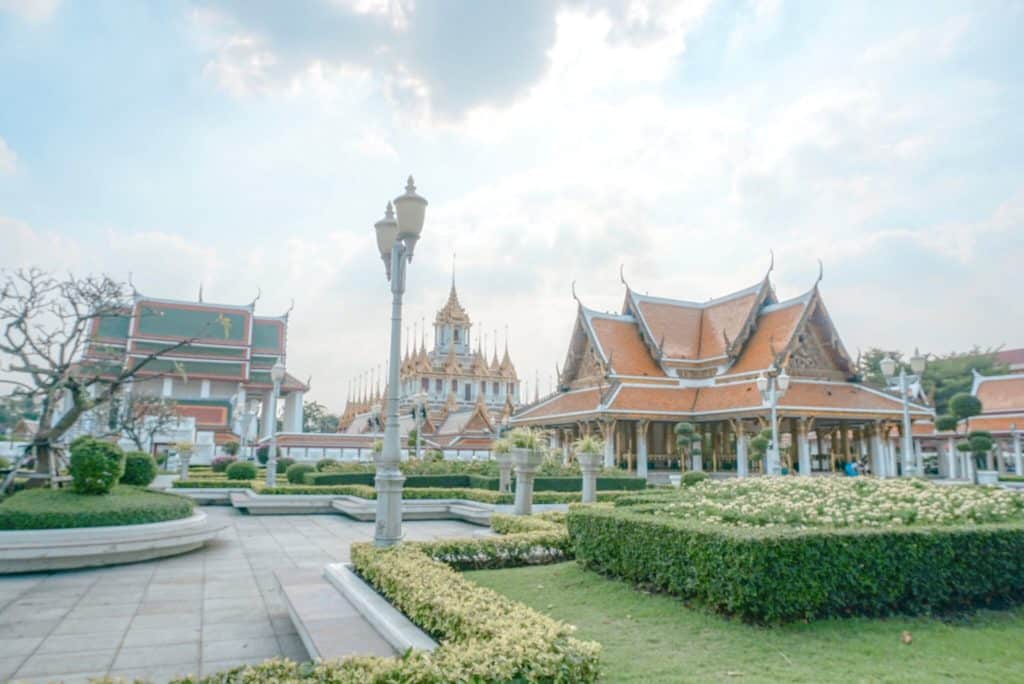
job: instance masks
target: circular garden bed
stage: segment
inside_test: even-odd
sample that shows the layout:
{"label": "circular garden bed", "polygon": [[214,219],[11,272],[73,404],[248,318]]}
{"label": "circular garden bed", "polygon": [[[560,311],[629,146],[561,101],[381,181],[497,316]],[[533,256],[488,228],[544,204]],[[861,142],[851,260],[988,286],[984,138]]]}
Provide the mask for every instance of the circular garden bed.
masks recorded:
{"label": "circular garden bed", "polygon": [[21,491],[0,502],[0,530],[30,530],[135,525],[189,518],[193,512],[193,502],[183,497],[153,491],[140,487],[120,485],[103,495],[81,494],[69,489],[34,489]]}

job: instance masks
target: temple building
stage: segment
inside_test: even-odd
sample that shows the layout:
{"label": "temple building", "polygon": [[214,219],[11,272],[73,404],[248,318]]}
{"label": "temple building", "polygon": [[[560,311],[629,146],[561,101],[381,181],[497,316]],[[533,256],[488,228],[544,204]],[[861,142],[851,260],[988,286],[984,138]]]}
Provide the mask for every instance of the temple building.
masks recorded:
{"label": "temple building", "polygon": [[[784,371],[790,378],[789,388],[776,399],[783,466],[804,473],[835,470],[841,462],[862,461],[873,473],[889,477],[897,472],[896,448],[889,436],[902,422],[902,399],[861,382],[827,310],[818,283],[799,297],[779,301],[770,280],[771,268],[763,279],[750,287],[704,302],[641,295],[626,284],[621,312],[607,313],[588,308],[579,301],[572,335],[560,375],[558,391],[521,409],[511,420],[513,426],[534,426],[550,430],[569,458],[569,443],[583,434],[597,434],[605,438],[605,465],[621,465],[645,477],[649,466],[674,466],[680,462],[673,427],[680,422],[692,422],[705,443],[702,460],[689,466],[703,469],[744,471],[748,464],[748,438],[769,426],[770,406],[757,385],[759,376]],[[919,402],[911,402],[911,417],[932,418],[932,408]]]}
{"label": "temple building", "polygon": [[[443,450],[450,457],[467,456],[481,457],[487,454],[502,422],[508,419],[519,405],[519,379],[506,344],[502,358],[498,357],[496,343],[489,361],[479,334],[473,339],[473,326],[469,315],[462,306],[453,280],[447,301],[435,316],[433,346],[427,350],[425,335],[419,340],[418,350],[413,340],[406,350],[400,367],[400,431],[403,437],[416,427],[412,409],[417,402],[423,404],[427,411],[419,432],[425,448]],[[379,377],[376,386],[373,382],[348,400],[339,425],[339,432],[352,435],[382,432],[383,409],[387,388],[379,386]]]}
{"label": "temple building", "polygon": [[[135,293],[131,307],[121,316],[94,321],[81,363],[136,364],[155,352],[162,352],[142,368],[126,391],[171,400],[179,420],[155,436],[148,449],[157,454],[176,442],[194,443],[193,463],[205,463],[218,454],[223,443],[238,440],[244,429],[252,441],[275,430],[276,407],[272,406],[270,370],[277,360],[286,361],[288,315],[256,316],[255,302],[245,305],[228,305],[203,302],[156,299]],[[302,431],[304,394],[308,386],[287,373],[279,391],[284,404],[283,421],[284,431]],[[95,416],[86,414],[70,435],[96,432]],[[241,402],[248,408],[242,415],[235,415]],[[174,350],[162,351],[180,343]]]}

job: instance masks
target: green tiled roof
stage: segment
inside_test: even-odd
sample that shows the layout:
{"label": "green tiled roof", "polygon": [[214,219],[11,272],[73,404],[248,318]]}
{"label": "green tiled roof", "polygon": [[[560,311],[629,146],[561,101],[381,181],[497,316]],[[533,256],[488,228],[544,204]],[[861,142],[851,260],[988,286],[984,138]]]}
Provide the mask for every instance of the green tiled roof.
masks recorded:
{"label": "green tiled roof", "polygon": [[268,350],[279,350],[281,346],[281,331],[278,323],[274,321],[263,321],[255,320],[253,327],[253,339],[252,343],[254,348]]}
{"label": "green tiled roof", "polygon": [[126,339],[129,333],[130,317],[126,315],[122,316],[101,317],[98,321],[97,337],[108,339]]}
{"label": "green tiled roof", "polygon": [[141,303],[138,308],[137,331],[140,336],[150,335],[175,338],[187,338],[192,337],[229,342],[233,341],[243,343],[247,340],[248,334],[246,323],[246,316],[242,313],[227,311],[186,309],[170,305],[150,303]]}
{"label": "green tiled roof", "polygon": [[[151,361],[144,367],[143,372],[169,373],[179,377],[182,370],[189,376],[200,378],[208,376],[217,376],[244,379],[244,367],[243,363],[221,362],[199,362],[186,360],[178,361],[162,358],[158,358]],[[137,363],[140,359],[135,359],[133,363]]]}
{"label": "green tiled roof", "polygon": [[[186,345],[175,350],[174,354],[204,356],[215,356],[241,359],[245,358],[245,348],[236,346],[232,347],[219,347],[192,345]],[[161,351],[169,345],[165,342],[159,342],[137,341],[133,346],[133,351],[147,354]]]}

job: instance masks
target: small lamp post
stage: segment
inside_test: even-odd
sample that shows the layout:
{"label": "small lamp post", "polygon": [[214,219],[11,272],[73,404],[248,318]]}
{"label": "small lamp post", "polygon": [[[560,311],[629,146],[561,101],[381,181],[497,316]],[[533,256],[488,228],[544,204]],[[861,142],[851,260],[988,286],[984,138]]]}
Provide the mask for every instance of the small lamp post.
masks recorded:
{"label": "small lamp post", "polygon": [[[915,468],[911,466],[913,447],[913,443],[908,392],[908,383],[917,380],[924,371],[926,366],[926,358],[915,348],[915,354],[910,358],[910,365],[914,376],[908,376],[903,365],[899,363],[899,386],[902,404],[902,433],[902,476],[911,476]],[[879,362],[883,374],[887,380],[891,380],[895,377],[898,363],[889,354]]]}
{"label": "small lamp post", "polygon": [[266,477],[265,481],[268,487],[276,487],[277,453],[277,428],[276,424],[277,406],[281,384],[285,376],[285,367],[279,357],[270,371],[271,379],[273,384],[271,406],[271,428]]}
{"label": "small lamp post", "polygon": [[416,460],[421,460],[421,433],[422,425],[426,418],[426,412],[427,398],[425,393],[419,392],[414,396],[412,410],[415,423],[416,436],[415,445],[415,456]]}
{"label": "small lamp post", "polygon": [[770,417],[772,441],[767,454],[767,461],[765,471],[766,475],[781,475],[781,465],[778,445],[779,441],[777,418],[777,402],[787,391],[791,380],[785,370],[780,371],[773,365],[767,372],[759,374],[756,383],[763,402],[770,407]]}
{"label": "small lamp post", "polygon": [[378,247],[392,291],[390,358],[388,370],[386,420],[382,452],[375,457],[376,465],[375,485],[377,492],[374,544],[380,548],[397,544],[402,539],[402,485],[405,479],[398,468],[401,454],[398,414],[402,299],[405,289],[406,264],[412,261],[415,247],[423,228],[427,200],[417,194],[413,178],[409,176],[405,193],[388,203],[385,215],[375,226]]}

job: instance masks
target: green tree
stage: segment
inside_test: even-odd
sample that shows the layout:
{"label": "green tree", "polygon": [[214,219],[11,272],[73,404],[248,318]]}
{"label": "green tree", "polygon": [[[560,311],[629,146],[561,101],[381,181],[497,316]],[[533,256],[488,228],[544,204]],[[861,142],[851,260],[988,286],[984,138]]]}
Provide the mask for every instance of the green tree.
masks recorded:
{"label": "green tree", "polygon": [[330,413],[326,406],[316,401],[306,401],[304,406],[303,430],[306,432],[329,433],[337,432],[339,420],[339,416]]}
{"label": "green tree", "polygon": [[909,365],[904,363],[901,352],[872,347],[859,356],[857,371],[863,381],[872,384],[885,387],[888,383],[881,369],[880,363],[885,357],[890,356],[899,364],[906,367],[909,373]]}
{"label": "green tree", "polygon": [[933,400],[937,415],[952,413],[949,403],[952,397],[960,393],[969,393],[973,383],[972,369],[983,375],[998,375],[1007,373],[1009,369],[1006,365],[998,362],[995,356],[995,350],[982,350],[975,346],[971,351],[963,353],[951,353],[945,356],[931,357],[925,370],[922,382],[925,392]]}

